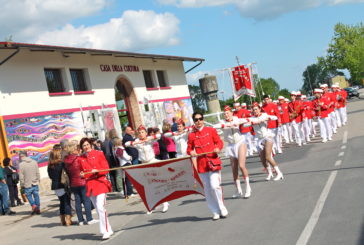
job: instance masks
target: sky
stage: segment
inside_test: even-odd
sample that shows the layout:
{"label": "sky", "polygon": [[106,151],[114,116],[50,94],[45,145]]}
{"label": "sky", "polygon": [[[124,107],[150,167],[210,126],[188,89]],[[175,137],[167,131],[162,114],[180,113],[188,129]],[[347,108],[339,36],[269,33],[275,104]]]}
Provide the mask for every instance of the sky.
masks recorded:
{"label": "sky", "polygon": [[[220,97],[231,97],[231,86],[225,68],[237,66],[236,56],[241,64],[255,63],[260,78],[274,78],[282,89],[296,90],[302,87],[302,73],[308,65],[316,62],[317,57],[324,56],[334,34],[334,25],[340,22],[351,26],[364,21],[364,0],[160,0],[0,0],[0,41],[11,37],[14,42],[22,42],[136,52],[202,58],[206,61],[186,75],[189,84],[198,84],[198,79],[207,74],[216,75],[219,83]],[[196,63],[185,62],[185,71]]]}

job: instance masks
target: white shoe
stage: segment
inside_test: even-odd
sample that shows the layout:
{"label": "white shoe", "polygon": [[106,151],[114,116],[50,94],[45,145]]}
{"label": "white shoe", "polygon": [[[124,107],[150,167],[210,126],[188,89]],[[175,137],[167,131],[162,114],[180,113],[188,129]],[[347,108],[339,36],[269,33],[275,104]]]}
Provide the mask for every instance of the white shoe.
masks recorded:
{"label": "white shoe", "polygon": [[282,154],[282,150],[280,149],[277,150],[278,154]]}
{"label": "white shoe", "polygon": [[108,232],[104,234],[102,238],[102,240],[106,240],[110,238],[113,234],[113,232]]}
{"label": "white shoe", "polygon": [[244,199],[248,199],[251,195],[251,191],[252,192],[250,188],[248,188],[245,193],[244,198]]}
{"label": "white shoe", "polygon": [[280,174],[276,174],[278,175],[272,180],[277,181],[282,179],[283,181],[284,178],[282,173],[278,173]]}
{"label": "white shoe", "polygon": [[236,191],[235,195],[234,193],[232,197],[233,198],[239,198],[243,196],[243,195],[242,191]]}
{"label": "white shoe", "polygon": [[266,181],[268,181],[272,179],[273,178],[273,174],[268,174],[267,179],[266,177]]}
{"label": "white shoe", "polygon": [[215,221],[216,220],[220,219],[220,215],[216,213],[214,213],[212,219],[213,220]]}
{"label": "white shoe", "polygon": [[78,224],[79,226],[83,226],[84,224],[84,222],[79,222]]}
{"label": "white shoe", "polygon": [[163,203],[163,206],[162,213],[166,213],[167,212],[169,207],[169,203]]}
{"label": "white shoe", "polygon": [[322,143],[326,143],[327,141],[327,139],[323,139],[322,142]]}
{"label": "white shoe", "polygon": [[298,146],[301,147],[302,145],[302,143],[298,143]]}
{"label": "white shoe", "polygon": [[226,218],[228,214],[228,212],[226,208],[225,208],[221,210],[221,216],[222,218]]}
{"label": "white shoe", "polygon": [[99,220],[93,219],[92,220],[87,222],[88,226],[89,225],[95,224],[99,222]]}
{"label": "white shoe", "polygon": [[148,215],[150,215],[154,212],[152,211],[147,211],[146,214]]}
{"label": "white shoe", "polygon": [[328,138],[329,141],[332,141],[332,138]]}

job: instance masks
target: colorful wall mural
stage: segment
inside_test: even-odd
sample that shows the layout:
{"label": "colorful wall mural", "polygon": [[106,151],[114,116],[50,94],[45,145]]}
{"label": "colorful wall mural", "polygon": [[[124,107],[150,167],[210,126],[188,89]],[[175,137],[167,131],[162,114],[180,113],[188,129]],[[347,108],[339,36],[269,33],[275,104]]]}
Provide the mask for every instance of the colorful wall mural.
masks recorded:
{"label": "colorful wall mural", "polygon": [[40,116],[25,118],[4,120],[6,134],[9,145],[9,147],[12,157],[13,162],[16,166],[18,162],[18,152],[24,150],[28,151],[28,156],[34,159],[42,166],[48,162],[48,155],[54,144],[58,143],[64,139],[72,140],[75,139],[79,139],[84,135],[83,128],[83,124],[81,112],[74,112],[70,113],[54,115]]}
{"label": "colorful wall mural", "polygon": [[171,125],[172,123],[172,118],[174,117],[181,118],[185,122],[186,126],[189,126],[193,124],[192,118],[193,110],[192,103],[191,99],[184,99],[182,100],[165,101],[164,103],[164,107],[166,114],[166,118]]}

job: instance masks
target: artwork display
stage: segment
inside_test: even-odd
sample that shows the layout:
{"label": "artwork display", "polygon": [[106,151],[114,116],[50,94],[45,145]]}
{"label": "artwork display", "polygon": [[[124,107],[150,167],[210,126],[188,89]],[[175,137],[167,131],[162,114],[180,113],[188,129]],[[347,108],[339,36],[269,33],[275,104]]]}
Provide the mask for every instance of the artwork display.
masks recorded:
{"label": "artwork display", "polygon": [[192,103],[191,99],[184,99],[180,100],[164,101],[164,107],[166,114],[166,118],[171,125],[173,121],[172,122],[173,117],[181,118],[185,123],[187,127],[193,125],[192,117],[193,111]]}
{"label": "artwork display", "polygon": [[25,118],[4,120],[6,133],[10,151],[14,165],[18,162],[18,152],[24,150],[28,151],[28,156],[37,161],[39,164],[48,162],[49,151],[52,149],[53,145],[58,143],[64,139],[72,140],[75,139],[79,140],[84,135],[83,128],[83,124],[81,112],[73,112],[71,113],[31,117]]}

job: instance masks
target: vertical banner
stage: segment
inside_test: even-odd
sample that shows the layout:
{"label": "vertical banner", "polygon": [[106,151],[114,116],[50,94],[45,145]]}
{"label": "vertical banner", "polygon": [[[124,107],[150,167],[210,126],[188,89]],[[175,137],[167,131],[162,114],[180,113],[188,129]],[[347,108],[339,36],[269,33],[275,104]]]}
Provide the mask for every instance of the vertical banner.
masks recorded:
{"label": "vertical banner", "polygon": [[231,78],[233,90],[234,97],[234,101],[241,97],[241,95],[245,94],[254,97],[256,96],[255,93],[252,74],[252,70],[250,66],[248,66],[241,65],[233,68],[231,68]]}
{"label": "vertical banner", "polygon": [[135,165],[125,168],[124,171],[143,201],[148,211],[152,210],[161,203],[177,199],[187,195],[196,194],[204,195],[203,189],[203,185],[196,171],[191,162],[190,158],[177,158],[177,159],[162,161],[149,164]]}

